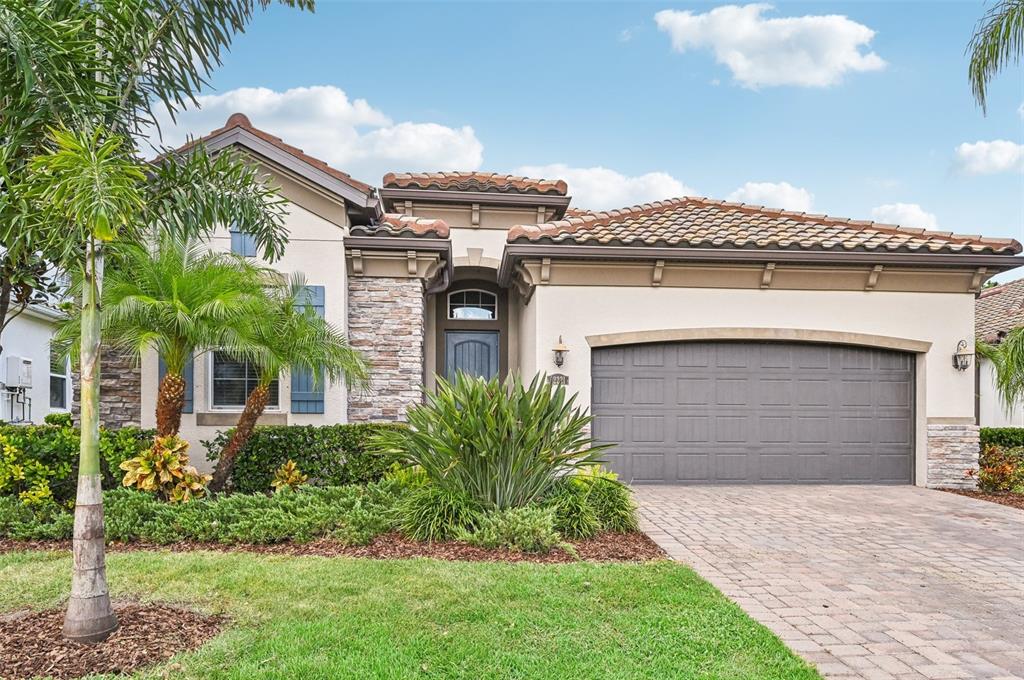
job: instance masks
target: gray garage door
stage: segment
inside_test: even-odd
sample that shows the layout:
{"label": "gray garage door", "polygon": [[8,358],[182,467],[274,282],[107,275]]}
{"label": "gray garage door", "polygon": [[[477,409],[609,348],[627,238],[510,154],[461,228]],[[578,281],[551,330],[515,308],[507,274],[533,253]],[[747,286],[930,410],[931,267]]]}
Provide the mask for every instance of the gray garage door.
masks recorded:
{"label": "gray garage door", "polygon": [[624,481],[639,483],[866,483],[907,484],[913,482],[914,358],[911,354],[869,348],[814,344],[739,342],[679,342],[595,349],[592,354],[594,437],[617,446],[605,456]]}

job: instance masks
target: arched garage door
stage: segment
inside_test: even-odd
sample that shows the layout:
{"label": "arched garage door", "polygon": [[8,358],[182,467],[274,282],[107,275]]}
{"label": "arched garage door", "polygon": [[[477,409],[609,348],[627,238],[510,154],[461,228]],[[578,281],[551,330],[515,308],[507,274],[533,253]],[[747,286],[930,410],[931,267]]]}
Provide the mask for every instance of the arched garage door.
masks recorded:
{"label": "arched garage door", "polygon": [[592,356],[592,407],[595,438],[616,445],[605,457],[623,480],[635,483],[730,484],[807,483],[909,484],[913,482],[914,382],[914,354],[855,346],[770,342],[703,341],[647,344],[593,349]]}

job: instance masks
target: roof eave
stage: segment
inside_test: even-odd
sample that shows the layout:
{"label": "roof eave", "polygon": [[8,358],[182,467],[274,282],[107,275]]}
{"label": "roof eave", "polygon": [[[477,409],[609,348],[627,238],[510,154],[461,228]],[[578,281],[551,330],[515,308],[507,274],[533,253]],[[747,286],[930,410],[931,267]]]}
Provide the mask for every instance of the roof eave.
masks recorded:
{"label": "roof eave", "polygon": [[556,194],[483,192],[430,189],[409,189],[384,187],[378,190],[386,210],[392,210],[394,201],[417,201],[439,203],[476,203],[490,205],[525,207],[545,206],[555,208],[558,217],[564,214],[571,201],[571,196],[555,195]]}
{"label": "roof eave", "polygon": [[660,260],[679,262],[759,263],[866,265],[871,264],[950,268],[985,268],[992,273],[1004,272],[1024,265],[1024,255],[1012,255],[961,253],[919,253],[897,252],[788,250],[760,249],[655,247],[639,246],[593,246],[574,244],[512,243],[506,244],[498,274],[498,283],[506,287],[511,284],[517,262],[529,258],[546,258],[566,260],[620,261],[627,260],[639,261]]}

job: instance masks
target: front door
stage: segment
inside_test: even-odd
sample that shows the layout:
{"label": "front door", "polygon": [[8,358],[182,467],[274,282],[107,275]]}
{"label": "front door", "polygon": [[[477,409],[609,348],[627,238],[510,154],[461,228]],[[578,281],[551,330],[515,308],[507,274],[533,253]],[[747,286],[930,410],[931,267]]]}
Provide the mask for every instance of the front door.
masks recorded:
{"label": "front door", "polygon": [[499,369],[499,331],[445,331],[445,378],[451,382],[459,371],[472,376],[481,377],[488,380],[498,375]]}

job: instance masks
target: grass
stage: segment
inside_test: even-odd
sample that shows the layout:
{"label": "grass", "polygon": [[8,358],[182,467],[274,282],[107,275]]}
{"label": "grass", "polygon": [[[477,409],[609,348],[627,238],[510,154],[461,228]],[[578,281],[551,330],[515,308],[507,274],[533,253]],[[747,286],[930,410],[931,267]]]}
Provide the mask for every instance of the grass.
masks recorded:
{"label": "grass", "polygon": [[[108,554],[108,574],[115,597],[170,601],[229,615],[233,625],[203,649],[173,659],[183,668],[172,673],[175,678],[708,678],[795,679],[820,677],[776,638],[688,568],[674,563],[549,565],[445,562],[424,559],[392,561],[201,552],[137,552]],[[0,555],[0,612],[27,607],[38,609],[59,606],[69,589],[70,559],[65,553],[23,552]],[[163,678],[164,664],[140,677]]]}

